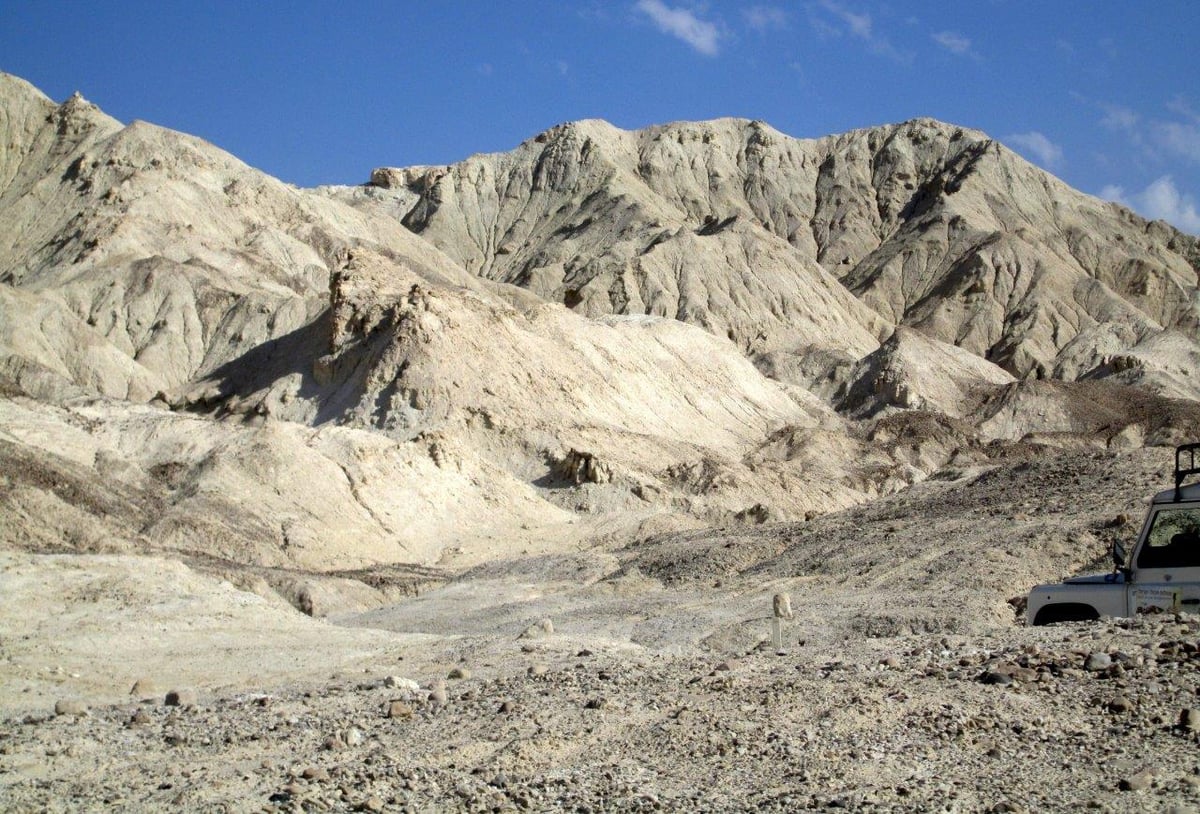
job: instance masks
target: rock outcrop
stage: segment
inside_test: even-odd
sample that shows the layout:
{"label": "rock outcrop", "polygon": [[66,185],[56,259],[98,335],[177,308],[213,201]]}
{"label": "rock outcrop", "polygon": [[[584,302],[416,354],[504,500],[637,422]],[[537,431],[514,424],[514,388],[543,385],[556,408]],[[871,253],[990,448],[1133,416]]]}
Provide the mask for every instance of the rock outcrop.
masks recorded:
{"label": "rock outcrop", "polygon": [[326,198],[289,187],[196,138],[140,122],[123,126],[77,95],[58,106],[18,78],[0,74],[0,102],[7,114],[0,124],[4,148],[0,166],[0,370],[9,370],[43,395],[76,387],[106,396],[146,401],[309,325],[327,304],[329,269],[339,251],[360,243],[403,254],[426,273],[470,285],[468,276],[392,220],[368,217]]}
{"label": "rock outcrop", "polygon": [[[595,120],[560,125],[508,153],[476,156],[403,186],[404,223],[481,277],[515,283],[587,315],[647,313],[675,317],[729,338],[753,357],[788,350],[806,356],[863,355],[899,324],[993,362],[1015,376],[1072,380],[1106,375],[1106,360],[1169,330],[1194,338],[1200,325],[1197,238],[1075,191],[982,133],[924,119],[813,140],[793,139],[760,122],[728,119],[624,131]],[[337,193],[364,208],[378,207],[388,197],[344,190]]]}
{"label": "rock outcrop", "polygon": [[912,329],[900,328],[875,352],[863,358],[854,368],[844,394],[837,402],[839,409],[853,416],[868,417],[888,409],[933,411],[961,419],[977,412],[981,398],[986,393],[1013,382],[1014,378],[1004,370],[955,346],[932,340]]}

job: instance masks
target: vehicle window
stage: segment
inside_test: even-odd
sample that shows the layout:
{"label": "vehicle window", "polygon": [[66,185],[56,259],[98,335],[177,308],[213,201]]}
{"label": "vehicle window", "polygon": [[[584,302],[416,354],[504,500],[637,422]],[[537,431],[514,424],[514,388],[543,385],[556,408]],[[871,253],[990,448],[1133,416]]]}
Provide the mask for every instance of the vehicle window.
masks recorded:
{"label": "vehicle window", "polygon": [[1200,567],[1200,507],[1161,508],[1155,516],[1145,544],[1139,553],[1137,565],[1142,568]]}

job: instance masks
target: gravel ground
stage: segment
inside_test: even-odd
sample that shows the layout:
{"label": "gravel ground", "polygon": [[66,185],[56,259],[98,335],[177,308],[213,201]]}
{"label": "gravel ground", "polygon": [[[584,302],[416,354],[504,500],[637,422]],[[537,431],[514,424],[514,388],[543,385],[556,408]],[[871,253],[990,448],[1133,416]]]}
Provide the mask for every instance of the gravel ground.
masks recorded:
{"label": "gravel ground", "polygon": [[[0,608],[0,809],[13,811],[162,811],[720,810],[833,808],[910,811],[1200,810],[1200,617],[1154,616],[1027,629],[1007,600],[1080,567],[1103,567],[1108,542],[1133,537],[1142,498],[1161,482],[1161,455],[1151,450],[1117,457],[1085,451],[1000,461],[968,461],[902,493],[804,523],[751,525],[665,535],[622,547],[510,560],[472,569],[387,608],[318,622],[167,561],[132,558],[13,558],[1,575],[23,609]],[[790,592],[796,617],[785,623],[782,650],[767,644],[772,595]]]}
{"label": "gravel ground", "polygon": [[733,660],[580,650],[566,654],[546,641],[513,645],[508,658],[413,679],[375,674],[245,694],[192,698],[183,690],[178,707],[164,704],[165,694],[121,705],[72,708],[6,721],[0,739],[0,792],[9,811],[202,809],[240,811],[410,810],[708,810],[826,808],[869,810],[1190,810],[1200,805],[1200,698],[1200,619],[1152,618],[1015,630],[979,637],[920,635],[846,642],[841,648],[791,644],[784,655],[765,647]]}

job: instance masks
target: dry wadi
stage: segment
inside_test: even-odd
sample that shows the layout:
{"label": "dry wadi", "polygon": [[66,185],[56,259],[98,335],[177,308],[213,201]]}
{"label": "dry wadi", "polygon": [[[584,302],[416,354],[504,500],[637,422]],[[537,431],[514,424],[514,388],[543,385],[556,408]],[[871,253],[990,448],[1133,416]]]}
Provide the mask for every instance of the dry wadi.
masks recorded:
{"label": "dry wadi", "polygon": [[11,811],[876,810],[901,811],[1195,810],[1200,804],[1200,617],[1174,613],[1027,628],[1022,601],[1032,585],[1109,567],[1108,547],[1135,537],[1147,496],[1169,485],[1174,445],[1200,440],[1200,239],[1072,189],[982,132],[925,118],[816,139],[794,139],[759,121],[724,119],[623,131],[602,121],[565,122],[505,152],[442,166],[363,168],[364,184],[302,189],[278,181],[197,138],[142,122],[119,123],[78,94],[58,104],[19,78],[0,74],[0,808]]}

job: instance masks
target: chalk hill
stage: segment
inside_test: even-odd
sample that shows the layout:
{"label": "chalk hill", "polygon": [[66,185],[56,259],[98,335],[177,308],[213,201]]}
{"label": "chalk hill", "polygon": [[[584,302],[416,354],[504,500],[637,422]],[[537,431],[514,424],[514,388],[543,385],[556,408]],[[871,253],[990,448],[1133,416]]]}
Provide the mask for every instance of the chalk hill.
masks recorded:
{"label": "chalk hill", "polygon": [[[0,74],[0,430],[2,545],[35,551],[168,552],[262,592],[279,591],[307,609],[377,603],[446,567],[723,524],[810,518],[901,490],[947,465],[987,465],[992,440],[1090,446],[1164,444],[1199,433],[1197,239],[1073,191],[982,134],[925,119],[810,141],[792,139],[759,122],[723,120],[625,132],[597,120],[561,125],[504,154],[477,156],[454,166],[375,170],[370,185],[301,190],[275,180],[199,139],[141,122],[122,125],[77,95],[58,105],[18,78]],[[348,571],[401,563],[414,570],[367,586]]]}
{"label": "chalk hill", "polygon": [[[1142,349],[1162,335],[1187,340],[1190,354],[1200,325],[1200,306],[1195,297],[1200,250],[1197,238],[1075,191],[981,132],[923,119],[813,140],[791,138],[758,121],[729,119],[622,131],[598,120],[564,124],[527,141],[510,153],[475,156],[454,166],[374,171],[371,187],[347,194],[358,206],[389,212],[480,277],[513,283],[586,314],[649,313],[679,318],[728,337],[753,357],[779,351],[860,358],[899,324],[987,359],[1015,376],[1071,380],[1108,375],[1117,356],[1131,366],[1162,370]],[[1165,392],[1196,397],[1195,386],[1153,377]]]}

